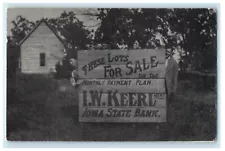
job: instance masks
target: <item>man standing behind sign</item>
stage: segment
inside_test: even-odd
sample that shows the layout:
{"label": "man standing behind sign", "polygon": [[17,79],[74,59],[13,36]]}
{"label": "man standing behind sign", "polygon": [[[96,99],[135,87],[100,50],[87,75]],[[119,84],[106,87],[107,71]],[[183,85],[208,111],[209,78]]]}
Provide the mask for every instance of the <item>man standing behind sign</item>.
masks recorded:
{"label": "man standing behind sign", "polygon": [[[166,58],[166,65],[165,63],[166,67],[165,77],[166,83],[166,91],[168,99],[168,101],[171,101],[173,98],[175,94],[177,86],[178,67],[178,63],[176,61],[173,56],[173,51],[171,50],[172,51],[167,51]],[[162,49],[161,43],[160,40],[156,39],[156,48],[161,49]]]}
{"label": "man standing behind sign", "polygon": [[165,57],[167,57],[166,60],[167,58],[166,67],[165,79],[166,81],[166,89],[167,91],[168,101],[171,101],[173,98],[175,94],[177,86],[177,82],[178,70],[178,64],[175,59],[174,60],[173,53],[171,52]]}

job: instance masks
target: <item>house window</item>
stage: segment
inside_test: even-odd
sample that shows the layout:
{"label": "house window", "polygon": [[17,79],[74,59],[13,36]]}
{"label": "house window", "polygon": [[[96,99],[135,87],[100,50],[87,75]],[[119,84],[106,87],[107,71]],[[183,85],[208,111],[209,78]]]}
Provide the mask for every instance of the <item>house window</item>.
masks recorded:
{"label": "house window", "polygon": [[40,53],[40,66],[45,66],[46,62],[46,58],[45,53]]}

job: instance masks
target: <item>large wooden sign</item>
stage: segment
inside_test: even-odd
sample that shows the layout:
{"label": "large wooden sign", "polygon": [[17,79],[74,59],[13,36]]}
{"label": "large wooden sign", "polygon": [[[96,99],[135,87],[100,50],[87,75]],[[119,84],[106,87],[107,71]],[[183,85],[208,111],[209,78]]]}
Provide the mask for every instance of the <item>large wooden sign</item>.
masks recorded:
{"label": "large wooden sign", "polygon": [[166,106],[165,73],[165,50],[149,50],[102,50],[78,51],[78,65],[80,89],[79,94],[79,121],[82,122],[166,122]]}

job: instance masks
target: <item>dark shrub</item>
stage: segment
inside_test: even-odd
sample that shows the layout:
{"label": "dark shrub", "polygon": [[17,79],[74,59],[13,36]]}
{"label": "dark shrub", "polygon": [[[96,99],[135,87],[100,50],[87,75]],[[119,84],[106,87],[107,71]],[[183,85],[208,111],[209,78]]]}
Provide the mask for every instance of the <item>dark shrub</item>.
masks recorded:
{"label": "dark shrub", "polygon": [[[217,79],[215,75],[208,74],[197,72],[198,71],[190,72],[180,71],[178,75],[178,80],[181,81],[191,81],[185,85],[190,85],[186,87],[188,87],[197,88],[195,89],[202,90],[215,90],[217,82],[216,79]],[[190,86],[191,83],[194,86]]]}
{"label": "dark shrub", "polygon": [[63,78],[68,79],[71,77],[71,74],[73,70],[73,68],[70,63],[69,60],[63,60],[62,65],[59,63],[56,64],[56,78],[61,79]]}

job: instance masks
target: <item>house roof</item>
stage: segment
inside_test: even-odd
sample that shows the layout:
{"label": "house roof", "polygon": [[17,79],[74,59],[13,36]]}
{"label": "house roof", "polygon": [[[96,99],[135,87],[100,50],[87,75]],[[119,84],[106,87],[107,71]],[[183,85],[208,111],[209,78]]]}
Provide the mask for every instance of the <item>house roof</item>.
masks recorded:
{"label": "house roof", "polygon": [[20,47],[29,37],[40,25],[41,23],[45,23],[47,26],[55,35],[63,44],[65,48],[65,49],[69,49],[68,48],[66,44],[60,37],[56,32],[57,31],[53,29],[47,22],[44,18],[40,20],[36,25],[26,36],[19,44]]}

